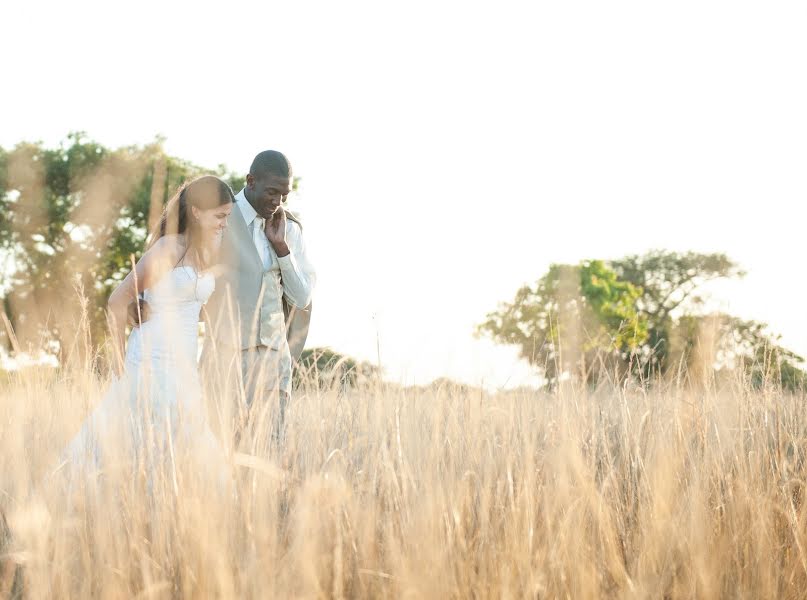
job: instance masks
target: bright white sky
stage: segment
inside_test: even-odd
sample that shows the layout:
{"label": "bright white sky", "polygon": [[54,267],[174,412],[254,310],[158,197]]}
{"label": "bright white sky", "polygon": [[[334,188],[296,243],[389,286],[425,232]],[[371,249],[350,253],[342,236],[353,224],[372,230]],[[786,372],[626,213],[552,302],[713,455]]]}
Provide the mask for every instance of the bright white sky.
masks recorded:
{"label": "bright white sky", "polygon": [[166,136],[168,152],[212,168],[221,163],[244,172],[256,152],[272,147],[287,153],[304,184],[296,205],[306,219],[305,235],[320,276],[311,341],[375,362],[377,341],[387,376],[402,383],[424,382],[441,375],[494,387],[531,382],[529,371],[513,350],[472,338],[473,326],[524,283],[536,280],[552,262],[574,262],[591,257],[612,258],[656,248],[727,252],[750,272],[745,281],[715,288],[717,305],[740,316],[768,321],[789,346],[807,355],[807,324],[802,273],[807,193],[807,4],[803,2],[690,1],[666,2],[351,2],[57,2],[9,0],[0,7],[0,54],[3,58],[0,145],[7,148],[24,139],[55,144],[76,129],[113,148]]}

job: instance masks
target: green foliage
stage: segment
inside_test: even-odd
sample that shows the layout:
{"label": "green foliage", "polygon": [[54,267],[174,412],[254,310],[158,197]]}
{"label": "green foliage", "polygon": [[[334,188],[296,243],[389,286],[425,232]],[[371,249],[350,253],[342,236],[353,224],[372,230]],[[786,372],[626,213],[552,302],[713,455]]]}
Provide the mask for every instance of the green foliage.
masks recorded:
{"label": "green foliage", "polygon": [[[182,182],[206,171],[188,162],[165,154],[160,138],[151,144],[111,150],[86,138],[83,133],[72,133],[58,148],[46,148],[40,143],[21,143],[9,152],[0,148],[0,270],[3,274],[0,297],[4,309],[23,345],[47,346],[63,355],[74,347],[90,353],[105,337],[104,310],[108,296],[143,251],[150,222]],[[81,327],[86,325],[91,337],[75,345]],[[9,339],[0,327],[0,336],[9,347]],[[225,175],[232,182],[238,179],[232,172]]]}
{"label": "green foliage", "polygon": [[703,298],[698,292],[705,281],[744,275],[738,266],[723,254],[704,254],[655,251],[642,256],[631,256],[611,262],[592,260],[576,265],[555,265],[533,286],[525,286],[518,290],[512,302],[503,304],[478,327],[477,333],[488,335],[498,342],[519,347],[520,355],[538,368],[551,386],[567,375],[593,384],[604,377],[631,375],[645,380],[651,376],[684,376],[691,379],[706,380],[716,372],[741,371],[755,386],[775,382],[788,389],[803,389],[807,380],[800,366],[802,358],[780,346],[764,324],[723,315],[702,315]]}
{"label": "green foliage", "polygon": [[636,301],[642,291],[628,282],[620,281],[614,272],[601,261],[587,261],[580,265],[551,265],[549,271],[534,287],[523,286],[512,303],[502,305],[498,311],[489,314],[486,321],[478,328],[478,333],[489,334],[497,341],[518,346],[522,357],[539,366],[545,377],[554,383],[564,374],[574,374],[587,380],[593,380],[614,369],[621,370],[647,338],[647,321],[636,309]]}
{"label": "green foliage", "polygon": [[629,282],[643,291],[637,302],[637,310],[646,316],[648,327],[648,348],[653,350],[648,353],[642,366],[644,376],[667,371],[670,367],[670,341],[676,318],[682,314],[695,314],[702,308],[704,298],[698,293],[704,283],[714,280],[744,276],[744,271],[724,254],[679,253],[658,250],[642,255],[632,255],[609,263],[621,280]]}
{"label": "green foliage", "polygon": [[719,336],[719,360],[724,363],[734,360],[736,366],[741,368],[753,388],[758,389],[772,383],[778,384],[786,390],[807,390],[807,373],[799,366],[805,362],[802,357],[780,345],[781,336],[775,336],[769,333],[766,325],[755,321],[741,319],[727,315],[719,315],[723,326]]}
{"label": "green foliage", "polygon": [[601,325],[601,334],[605,337],[600,344],[618,351],[633,351],[645,342],[648,336],[646,316],[638,312],[636,304],[643,291],[629,282],[619,280],[615,272],[606,266],[603,261],[585,261],[580,269],[581,293]]}
{"label": "green foliage", "polygon": [[227,183],[236,195],[245,185],[246,174],[244,173],[233,171],[227,168],[227,166],[223,164],[219,164],[216,171],[219,177]]}
{"label": "green foliage", "polygon": [[376,380],[380,375],[378,367],[365,362],[361,362],[327,348],[308,348],[303,351],[299,361],[294,371],[294,385],[298,387],[302,385],[311,384],[321,389],[328,389],[336,386],[341,388],[350,387]]}

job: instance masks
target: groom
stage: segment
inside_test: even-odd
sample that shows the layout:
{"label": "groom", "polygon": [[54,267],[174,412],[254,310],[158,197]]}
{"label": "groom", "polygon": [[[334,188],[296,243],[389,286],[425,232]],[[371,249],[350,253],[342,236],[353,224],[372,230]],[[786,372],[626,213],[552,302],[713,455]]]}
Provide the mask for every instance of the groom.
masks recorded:
{"label": "groom", "polygon": [[235,197],[236,203],[223,236],[220,257],[222,268],[216,282],[216,290],[207,305],[207,335],[204,349],[203,372],[223,386],[215,396],[226,404],[218,410],[234,410],[240,424],[247,418],[259,427],[268,420],[274,420],[273,436],[281,436],[285,409],[291,393],[292,359],[298,359],[307,333],[315,274],[307,258],[300,222],[283,207],[294,183],[289,160],[280,152],[268,150],[257,154],[246,178],[246,185]]}

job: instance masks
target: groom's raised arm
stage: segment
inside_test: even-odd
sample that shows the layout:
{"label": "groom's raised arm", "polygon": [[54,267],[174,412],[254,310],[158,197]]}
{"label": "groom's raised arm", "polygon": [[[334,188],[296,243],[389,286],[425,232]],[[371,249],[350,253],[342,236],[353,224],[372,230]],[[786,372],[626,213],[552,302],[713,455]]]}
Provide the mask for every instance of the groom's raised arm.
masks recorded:
{"label": "groom's raised arm", "polygon": [[310,304],[316,279],[316,273],[308,258],[300,227],[296,222],[291,222],[287,236],[290,253],[286,256],[278,257],[283,285],[284,296],[290,304],[302,309]]}
{"label": "groom's raised arm", "polygon": [[288,219],[284,208],[279,208],[272,220],[267,222],[265,228],[266,235],[278,258],[281,274],[284,298],[292,305],[301,309],[305,308],[310,304],[316,277],[315,272],[308,258],[302,235],[302,228],[296,220]]}

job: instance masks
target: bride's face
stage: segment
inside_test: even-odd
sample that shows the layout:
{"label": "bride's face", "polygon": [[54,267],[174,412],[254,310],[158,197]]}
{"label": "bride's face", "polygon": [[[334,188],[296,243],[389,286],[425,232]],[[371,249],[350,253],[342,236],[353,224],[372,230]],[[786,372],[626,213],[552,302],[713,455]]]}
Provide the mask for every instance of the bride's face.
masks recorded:
{"label": "bride's face", "polygon": [[221,234],[227,226],[228,218],[232,211],[233,203],[231,202],[214,208],[202,210],[198,209],[194,209],[194,213],[198,220],[198,225],[203,235],[210,235]]}

